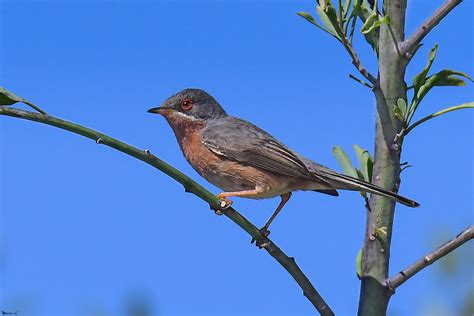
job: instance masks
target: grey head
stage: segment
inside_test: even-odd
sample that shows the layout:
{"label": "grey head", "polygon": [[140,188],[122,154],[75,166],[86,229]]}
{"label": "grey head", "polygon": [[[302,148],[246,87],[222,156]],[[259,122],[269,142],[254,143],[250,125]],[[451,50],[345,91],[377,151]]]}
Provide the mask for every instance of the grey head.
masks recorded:
{"label": "grey head", "polygon": [[227,114],[216,100],[209,94],[203,90],[199,89],[193,89],[189,88],[181,91],[165,100],[159,107],[148,110],[148,112],[153,113],[165,114],[168,113],[177,112],[191,119],[205,120],[224,117],[228,115]]}

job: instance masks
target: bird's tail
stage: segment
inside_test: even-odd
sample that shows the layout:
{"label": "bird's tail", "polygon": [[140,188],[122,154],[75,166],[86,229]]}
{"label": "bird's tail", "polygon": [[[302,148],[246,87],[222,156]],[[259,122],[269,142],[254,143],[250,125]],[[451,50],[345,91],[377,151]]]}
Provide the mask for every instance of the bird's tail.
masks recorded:
{"label": "bird's tail", "polygon": [[322,174],[329,180],[328,182],[336,189],[342,189],[367,192],[375,194],[389,198],[410,207],[419,207],[419,203],[378,186],[356,178],[327,170],[319,170],[318,173]]}

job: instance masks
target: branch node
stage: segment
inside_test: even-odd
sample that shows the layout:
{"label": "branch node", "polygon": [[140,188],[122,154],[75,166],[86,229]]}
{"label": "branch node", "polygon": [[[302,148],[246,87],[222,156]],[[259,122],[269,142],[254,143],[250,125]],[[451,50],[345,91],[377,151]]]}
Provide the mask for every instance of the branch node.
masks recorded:
{"label": "branch node", "polygon": [[437,10],[425,21],[422,24],[411,36],[402,43],[404,50],[404,55],[409,59],[411,59],[419,46],[421,42],[429,33],[443,18],[449,14],[449,12],[462,2],[462,0],[448,0]]}
{"label": "branch node", "polygon": [[429,265],[432,263],[432,260],[430,256],[428,255],[424,257],[424,262]]}

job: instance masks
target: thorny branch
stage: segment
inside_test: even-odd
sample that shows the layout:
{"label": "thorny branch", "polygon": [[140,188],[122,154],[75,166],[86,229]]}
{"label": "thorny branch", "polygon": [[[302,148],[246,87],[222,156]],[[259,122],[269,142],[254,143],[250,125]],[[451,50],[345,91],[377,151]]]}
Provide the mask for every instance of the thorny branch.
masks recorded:
{"label": "thorny branch", "polygon": [[38,122],[57,127],[94,140],[98,144],[103,144],[140,160],[158,169],[172,178],[184,186],[186,192],[192,193],[208,203],[212,208],[221,212],[234,222],[250,235],[257,240],[262,240],[263,247],[275,260],[281,264],[296,281],[303,291],[303,293],[319,312],[322,316],[334,316],[333,312],[308,279],[296,263],[294,258],[288,256],[272,241],[268,238],[263,236],[259,230],[249,221],[233,208],[221,209],[219,201],[213,194],[184,174],[162,160],[153,155],[147,150],[141,150],[127,144],[97,131],[48,115],[35,113],[14,108],[8,108],[4,106],[0,106],[0,115],[4,115]]}

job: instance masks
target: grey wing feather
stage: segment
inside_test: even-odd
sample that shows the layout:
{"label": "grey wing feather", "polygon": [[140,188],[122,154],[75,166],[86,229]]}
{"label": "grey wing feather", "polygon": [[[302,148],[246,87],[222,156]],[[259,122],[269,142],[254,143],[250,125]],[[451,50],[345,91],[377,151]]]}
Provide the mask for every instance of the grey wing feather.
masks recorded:
{"label": "grey wing feather", "polygon": [[201,138],[204,145],[217,154],[238,161],[263,169],[288,176],[297,177],[301,177],[313,181],[326,184],[331,187],[327,181],[308,170],[306,166],[295,153],[279,142],[267,133],[249,122],[231,117],[213,121],[209,121],[201,133]]}

